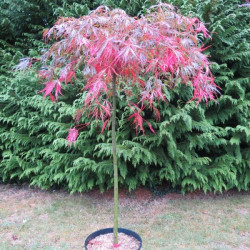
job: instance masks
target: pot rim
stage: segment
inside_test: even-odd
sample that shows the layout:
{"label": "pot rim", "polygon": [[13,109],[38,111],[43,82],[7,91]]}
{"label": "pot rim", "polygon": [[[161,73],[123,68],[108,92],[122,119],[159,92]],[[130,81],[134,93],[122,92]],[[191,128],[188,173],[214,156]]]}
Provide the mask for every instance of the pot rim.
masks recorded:
{"label": "pot rim", "polygon": [[[85,246],[85,250],[87,250],[87,246],[90,240],[91,240],[95,238],[100,235],[111,233],[113,232],[113,228],[105,228],[96,231],[92,233],[86,238],[84,246]],[[140,250],[142,246],[142,240],[140,236],[138,234],[131,230],[123,228],[118,228],[118,233],[124,233],[129,236],[131,236],[138,240],[140,243],[139,249],[137,250]]]}

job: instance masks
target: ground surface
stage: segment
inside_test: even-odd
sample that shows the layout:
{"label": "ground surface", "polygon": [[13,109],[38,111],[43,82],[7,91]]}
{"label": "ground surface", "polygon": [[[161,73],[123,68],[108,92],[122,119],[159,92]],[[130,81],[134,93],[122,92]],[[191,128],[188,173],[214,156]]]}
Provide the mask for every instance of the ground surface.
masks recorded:
{"label": "ground surface", "polygon": [[[124,191],[120,193],[120,216],[119,220],[120,226],[136,231],[142,237],[144,250],[185,249],[250,249],[250,192],[231,192],[221,195],[217,195],[196,193],[185,196],[178,194],[168,194],[160,198],[153,198],[149,191],[140,188],[137,192],[127,195]],[[70,195],[62,191],[43,191],[10,185],[0,185],[0,249],[84,249],[84,239],[91,233],[101,228],[112,227],[113,213],[112,191],[101,195],[96,191],[85,194]]]}

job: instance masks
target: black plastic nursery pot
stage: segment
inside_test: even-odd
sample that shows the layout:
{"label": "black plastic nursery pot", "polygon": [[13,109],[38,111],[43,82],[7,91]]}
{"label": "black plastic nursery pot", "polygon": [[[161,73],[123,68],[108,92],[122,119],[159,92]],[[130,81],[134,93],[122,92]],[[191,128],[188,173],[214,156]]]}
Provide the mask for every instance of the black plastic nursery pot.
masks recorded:
{"label": "black plastic nursery pot", "polygon": [[[91,234],[86,238],[85,243],[85,250],[87,250],[87,246],[90,240],[91,240],[101,235],[107,234],[109,233],[113,233],[113,228],[105,228],[107,229],[102,229],[95,232]],[[129,236],[131,236],[138,240],[140,242],[140,246],[139,246],[138,250],[140,250],[142,246],[142,240],[140,236],[136,233],[130,230],[122,228],[118,228],[118,233],[123,233]]]}

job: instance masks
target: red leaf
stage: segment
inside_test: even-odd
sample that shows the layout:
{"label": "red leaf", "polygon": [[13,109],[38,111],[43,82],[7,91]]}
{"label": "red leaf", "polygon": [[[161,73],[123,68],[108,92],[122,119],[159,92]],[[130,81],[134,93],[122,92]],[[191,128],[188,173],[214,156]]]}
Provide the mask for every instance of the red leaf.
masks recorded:
{"label": "red leaf", "polygon": [[45,92],[44,93],[44,98],[52,92],[55,86],[56,82],[55,81],[51,81],[43,84],[47,85],[45,86],[46,87],[37,93]]}
{"label": "red leaf", "polygon": [[148,122],[147,123],[152,133],[155,133],[154,129],[153,129],[151,124]]}
{"label": "red leaf", "polygon": [[102,128],[101,133],[102,134],[106,126],[106,124],[107,124],[109,120],[106,120],[103,124]]}
{"label": "red leaf", "polygon": [[69,146],[73,143],[75,143],[78,136],[78,130],[74,127],[73,129],[69,129],[69,133],[67,137],[67,141],[69,142]]}
{"label": "red leaf", "polygon": [[139,126],[140,130],[140,132],[141,130],[144,135],[143,123],[143,119],[141,115],[140,114],[141,111],[137,112],[136,112],[130,116],[129,117],[128,119],[134,118],[133,123],[134,125],[135,123],[136,132]]}
{"label": "red leaf", "polygon": [[50,93],[50,97],[53,103],[55,100],[54,96]]}
{"label": "red leaf", "polygon": [[56,99],[58,99],[58,94],[62,95],[61,88],[61,84],[59,80],[57,80],[57,82],[55,92]]}

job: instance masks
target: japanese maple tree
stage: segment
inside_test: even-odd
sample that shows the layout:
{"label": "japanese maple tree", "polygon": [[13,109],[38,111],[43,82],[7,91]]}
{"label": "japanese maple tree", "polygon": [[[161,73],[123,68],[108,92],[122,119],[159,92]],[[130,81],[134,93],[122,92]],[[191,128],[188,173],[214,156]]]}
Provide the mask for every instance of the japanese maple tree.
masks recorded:
{"label": "japanese maple tree", "polygon": [[[113,151],[115,212],[114,221],[114,243],[118,242],[117,236],[118,224],[118,175],[116,149],[115,123],[117,91],[123,92],[127,99],[127,104],[131,111],[130,119],[137,131],[144,133],[144,124],[148,125],[150,130],[154,132],[153,126],[143,118],[142,113],[143,109],[152,109],[156,119],[160,119],[160,113],[155,104],[158,100],[167,101],[163,90],[175,88],[177,82],[193,87],[193,99],[198,103],[202,100],[214,99],[218,91],[209,67],[208,57],[202,53],[205,49],[202,44],[201,36],[209,37],[208,31],[200,20],[180,15],[172,5],[161,3],[151,7],[149,14],[139,17],[130,17],[121,9],[110,10],[107,6],[101,6],[87,15],[80,18],[60,18],[52,28],[44,32],[44,36],[47,41],[51,40],[52,46],[42,55],[41,59],[45,67],[38,72],[45,86],[42,91],[45,97],[49,95],[53,102],[62,93],[63,85],[67,85],[76,75],[76,70],[81,71],[83,79],[86,79],[86,84],[83,90],[87,92],[82,109],[77,110],[76,116],[76,124],[80,121],[82,115],[88,116],[92,119],[100,120],[103,124],[101,132],[103,131],[111,119],[112,125],[112,141]],[[79,124],[71,129],[67,138],[70,144],[77,140],[78,132],[88,124]],[[131,103],[131,97],[138,98],[138,103]],[[132,91],[135,87],[138,91],[136,93]]]}

